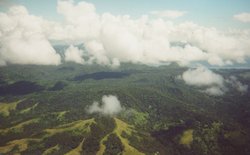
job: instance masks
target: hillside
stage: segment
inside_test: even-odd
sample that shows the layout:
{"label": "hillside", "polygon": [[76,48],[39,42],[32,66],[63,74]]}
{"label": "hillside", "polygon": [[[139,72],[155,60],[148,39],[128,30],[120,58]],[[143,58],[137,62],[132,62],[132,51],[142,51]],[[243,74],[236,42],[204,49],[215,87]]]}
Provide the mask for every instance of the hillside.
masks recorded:
{"label": "hillside", "polygon": [[[64,154],[71,155],[84,154],[88,155],[95,154],[121,154],[128,155],[133,154],[137,155],[148,154],[176,155],[211,154],[248,154],[250,146],[250,92],[240,93],[229,86],[227,92],[222,96],[213,96],[203,92],[197,87],[188,85],[178,77],[188,69],[174,64],[166,66],[155,67],[137,64],[126,63],[115,69],[97,65],[79,65],[72,63],[66,63],[56,66],[22,65],[11,65],[0,68],[0,154],[42,154],[46,155],[53,154]],[[234,76],[244,84],[250,85],[250,70],[242,69],[213,70],[224,77]],[[118,111],[109,108],[110,101],[114,107],[119,102]]]}

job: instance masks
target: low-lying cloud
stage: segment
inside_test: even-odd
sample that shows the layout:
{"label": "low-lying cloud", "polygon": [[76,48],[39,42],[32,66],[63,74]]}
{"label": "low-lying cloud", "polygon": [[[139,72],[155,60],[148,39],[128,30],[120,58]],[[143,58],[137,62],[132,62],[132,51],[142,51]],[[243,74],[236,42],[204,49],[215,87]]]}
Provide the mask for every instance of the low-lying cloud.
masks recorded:
{"label": "low-lying cloud", "polygon": [[243,84],[239,81],[238,81],[237,77],[233,76],[230,76],[229,79],[226,80],[227,83],[232,84],[230,85],[238,91],[242,93],[246,93],[248,90],[248,85]]}
{"label": "low-lying cloud", "polygon": [[206,68],[201,66],[195,69],[190,69],[187,71],[183,73],[182,77],[185,82],[190,85],[199,86],[209,86],[214,85],[223,86],[223,84],[224,80],[222,76],[215,73],[210,70],[209,70]]}
{"label": "low-lying cloud", "polygon": [[204,92],[210,95],[219,96],[224,95],[224,94],[226,90],[218,86],[213,86],[209,87],[204,90],[201,91]]}
{"label": "low-lying cloud", "polygon": [[106,115],[113,115],[117,114],[122,111],[122,108],[120,102],[116,96],[110,95],[105,95],[102,97],[102,101],[101,105],[99,102],[93,102],[93,104],[87,108],[87,112],[91,114],[94,113],[100,113]]}
{"label": "low-lying cloud", "polygon": [[233,88],[239,92],[243,93],[247,92],[248,88],[248,86],[241,83],[235,76],[231,76],[227,79],[226,79],[220,75],[215,73],[208,69],[202,66],[200,66],[194,69],[190,69],[186,71],[181,75],[181,79],[183,79],[186,84],[200,88],[202,92],[204,92],[210,95],[220,96],[224,94],[228,91],[229,88],[226,86],[229,85]]}
{"label": "low-lying cloud", "polygon": [[[245,63],[250,56],[250,30],[231,30],[220,31],[215,28],[201,26],[192,22],[184,22],[177,24],[170,19],[183,16],[186,12],[178,11],[152,11],[156,16],[152,16],[152,12],[137,18],[132,18],[128,15],[114,15],[110,13],[98,13],[94,5],[83,1],[76,3],[72,0],[58,0],[57,9],[58,14],[62,15],[64,19],[62,22],[49,21],[40,17],[29,14],[26,8],[22,6],[16,6],[10,7],[8,12],[4,13],[0,13],[0,65],[5,65],[9,63],[22,64],[60,64],[61,58],[52,47],[51,42],[63,43],[69,45],[83,43],[87,61],[84,57],[84,61],[115,67],[119,66],[120,63],[127,62],[149,64],[160,64],[163,62],[176,62],[182,65],[187,65],[193,62],[200,61],[205,61],[212,65],[220,66],[229,65],[236,63]],[[81,52],[74,50],[74,52],[69,52],[66,61],[73,61],[79,63],[84,63]],[[71,51],[74,48],[70,47]]]}
{"label": "low-lying cloud", "polygon": [[65,52],[65,61],[68,61],[77,63],[82,64],[84,63],[83,54],[83,50],[79,49],[79,48],[72,45],[68,47]]}

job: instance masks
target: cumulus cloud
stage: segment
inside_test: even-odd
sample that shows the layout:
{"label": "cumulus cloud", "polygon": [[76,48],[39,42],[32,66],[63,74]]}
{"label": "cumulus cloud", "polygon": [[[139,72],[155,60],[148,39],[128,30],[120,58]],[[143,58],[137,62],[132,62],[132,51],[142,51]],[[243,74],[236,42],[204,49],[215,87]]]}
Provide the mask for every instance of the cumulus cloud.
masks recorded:
{"label": "cumulus cloud", "polygon": [[235,19],[241,22],[245,23],[249,23],[250,21],[250,13],[239,13],[241,14],[237,14],[233,16],[234,18]]}
{"label": "cumulus cloud", "polygon": [[101,24],[100,21],[99,16],[96,12],[95,6],[93,4],[82,1],[78,3],[75,5],[73,0],[58,0],[57,11],[60,14],[64,16],[65,22],[61,25],[56,25],[54,29],[54,34],[51,35],[52,38],[58,40],[77,41],[75,40],[81,41],[85,41],[93,39],[98,37],[100,29]]}
{"label": "cumulus cloud", "polygon": [[185,80],[184,81],[185,83],[189,85],[195,86],[201,89],[201,91],[206,93],[210,95],[220,96],[224,94],[228,91],[228,89],[226,85],[228,85],[235,89],[237,91],[241,93],[246,93],[248,89],[248,85],[245,85],[240,82],[235,76],[230,76],[230,77],[226,79],[220,75],[215,73],[208,69],[202,66],[200,66],[194,69],[190,69],[184,72],[179,79]]}
{"label": "cumulus cloud", "polygon": [[[203,27],[192,22],[187,22],[176,24],[162,16],[168,16],[174,18],[185,14],[185,12],[179,11],[154,11],[151,13],[161,15],[159,18],[149,18],[148,15],[144,15],[136,19],[132,19],[129,15],[122,15],[116,16],[110,13],[98,14],[94,5],[86,2],[75,3],[72,1],[58,1],[58,12],[64,16],[66,20],[66,24],[53,33],[51,35],[51,39],[60,40],[60,39],[65,40],[82,41],[86,45],[88,54],[91,56],[91,60],[96,63],[110,65],[125,62],[152,64],[159,64],[162,62],[177,62],[184,65],[197,61],[207,61],[209,64],[218,66],[231,65],[234,63],[244,63],[246,58],[250,58],[250,35],[246,35],[246,33],[239,30],[237,35],[233,34],[230,32],[219,31],[214,28]],[[184,43],[184,46],[173,46],[172,43]]]}
{"label": "cumulus cloud", "polygon": [[220,75],[213,72],[204,67],[201,66],[195,69],[190,69],[183,73],[182,77],[185,82],[190,85],[199,86],[207,86],[214,85],[223,86],[224,80],[224,78]]}
{"label": "cumulus cloud", "polygon": [[201,66],[197,67],[199,68],[194,69],[190,69],[186,71],[182,74],[182,78],[185,82],[186,84],[199,87],[206,87],[206,89],[202,91],[205,92],[211,95],[215,95],[218,96],[223,95],[225,90],[224,85],[224,79],[221,75],[217,74],[206,68]]}
{"label": "cumulus cloud", "polygon": [[164,17],[173,19],[178,18],[185,15],[187,13],[185,11],[171,10],[166,10],[164,11],[152,11],[151,14],[154,15],[158,16],[159,17]]}
{"label": "cumulus cloud", "polygon": [[43,19],[29,14],[25,7],[21,6],[14,6],[9,9],[9,12],[5,13],[0,13],[0,65],[5,65],[9,63],[14,64],[29,64],[52,65],[56,65],[60,64],[60,56],[56,52],[47,39],[43,32],[43,27],[45,24]]}
{"label": "cumulus cloud", "polygon": [[113,115],[117,114],[122,111],[122,108],[120,102],[116,96],[110,95],[104,95],[102,98],[102,104],[100,104],[97,102],[93,102],[93,104],[87,108],[87,112],[91,114],[92,113],[100,113],[106,115]]}
{"label": "cumulus cloud", "polygon": [[[206,27],[190,22],[186,22],[177,24],[170,20],[185,14],[185,12],[179,11],[153,11],[153,14],[160,16],[153,18],[149,15],[143,15],[137,18],[132,18],[128,15],[114,15],[110,13],[99,14],[93,4],[83,1],[76,3],[72,0],[58,0],[57,8],[57,12],[65,18],[62,22],[47,21],[41,18],[29,14],[25,8],[19,9],[14,9],[17,7],[11,7],[9,13],[0,13],[0,43],[2,49],[0,53],[0,64],[13,63],[30,64],[34,63],[41,64],[60,64],[60,58],[51,46],[49,41],[56,42],[62,42],[68,44],[74,44],[83,43],[86,51],[84,51],[89,59],[88,63],[96,63],[113,67],[118,67],[120,63],[127,62],[149,64],[159,64],[169,62],[176,62],[182,65],[187,65],[193,62],[200,61],[205,61],[212,65],[220,66],[229,65],[236,63],[245,63],[250,56],[250,30],[220,31],[215,28]],[[75,52],[74,59],[82,63],[82,58],[80,52]],[[18,50],[12,45],[17,43]]]}
{"label": "cumulus cloud", "polygon": [[65,54],[65,61],[69,61],[82,64],[84,63],[83,54],[83,50],[79,49],[79,48],[72,45],[71,45],[66,49]]}

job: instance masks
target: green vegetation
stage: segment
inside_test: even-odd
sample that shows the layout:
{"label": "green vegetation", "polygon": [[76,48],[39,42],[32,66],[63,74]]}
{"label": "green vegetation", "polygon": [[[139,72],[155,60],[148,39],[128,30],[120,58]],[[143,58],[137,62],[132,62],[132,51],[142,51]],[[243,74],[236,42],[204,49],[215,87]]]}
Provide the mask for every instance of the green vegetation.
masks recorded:
{"label": "green vegetation", "polygon": [[[244,155],[249,153],[250,143],[250,91],[243,94],[230,89],[224,96],[210,96],[193,87],[188,86],[181,80],[177,78],[187,69],[173,64],[166,66],[154,67],[137,64],[122,64],[120,68],[114,69],[97,65],[80,65],[72,63],[64,63],[57,66],[11,65],[0,68],[1,88],[8,87],[8,91],[0,95],[0,154],[66,154],[70,155],[85,154],[89,155],[114,154],[165,154],[178,155],[182,154],[189,155],[198,154],[211,155],[220,155],[225,154],[229,155],[240,154]],[[116,95],[124,110],[117,115],[109,116],[98,113],[90,114],[86,108],[95,101],[100,102],[103,95]],[[234,75],[244,84],[250,85],[250,70],[214,70],[224,77]],[[18,90],[29,89],[24,93],[15,91],[17,86]]]}
{"label": "green vegetation", "polygon": [[[0,153],[8,153],[12,152],[13,153],[22,152],[28,149],[29,142],[30,143],[36,141],[40,141],[37,139],[22,139],[18,140],[10,141],[9,144],[8,142],[6,146],[0,147]],[[16,148],[18,149],[15,149]]]}
{"label": "green vegetation", "polygon": [[130,145],[128,139],[123,137],[122,135],[123,133],[124,132],[129,135],[133,134],[132,133],[132,126],[131,126],[119,119],[115,118],[116,127],[114,131],[114,133],[118,136],[121,141],[122,145],[124,145],[124,150],[123,154],[126,155],[131,155],[129,154],[138,155],[144,154],[140,152],[136,149]]}
{"label": "green vegetation", "polygon": [[38,103],[37,103],[32,106],[28,108],[21,110],[20,113],[23,114],[28,113],[35,109],[38,105]]}
{"label": "green vegetation", "polygon": [[104,154],[104,153],[106,149],[105,143],[107,140],[110,134],[108,134],[103,138],[101,139],[100,144],[100,148],[97,153],[97,155],[101,155]]}
{"label": "green vegetation", "polygon": [[190,148],[191,143],[192,145],[193,139],[193,130],[191,129],[184,131],[182,136],[180,140],[180,144],[186,145],[186,146]]}
{"label": "green vegetation", "polygon": [[3,117],[8,117],[10,114],[10,112],[15,110],[17,106],[20,102],[21,101],[15,101],[17,102],[7,103],[0,103],[0,115],[5,116]]}
{"label": "green vegetation", "polygon": [[56,146],[51,147],[44,151],[42,155],[52,155],[57,152],[60,148],[59,145],[54,145]]}
{"label": "green vegetation", "polygon": [[130,109],[126,111],[121,114],[122,117],[127,119],[128,121],[129,119],[129,122],[134,124],[135,126],[140,127],[145,127],[147,125],[149,117],[149,114],[145,112],[146,113],[136,111],[135,109]]}
{"label": "green vegetation", "polygon": [[65,116],[65,114],[69,112],[70,111],[61,111],[63,112],[59,112],[55,113],[57,114],[57,119],[59,120],[63,120]]}
{"label": "green vegetation", "polygon": [[106,148],[105,147],[105,152],[102,154],[107,155],[111,155],[122,154],[122,153],[124,149],[124,147],[121,141],[116,135],[117,134],[111,133],[113,134],[110,134],[105,142]]}
{"label": "green vegetation", "polygon": [[64,155],[81,155],[82,150],[83,148],[82,149],[84,141],[84,139],[77,147],[73,149],[69,152]]}
{"label": "green vegetation", "polygon": [[9,128],[4,129],[0,129],[0,135],[5,135],[11,133],[22,133],[24,129],[24,127],[31,124],[38,123],[39,121],[39,119],[37,118],[33,118],[35,119],[28,120],[20,123],[16,125]]}
{"label": "green vegetation", "polygon": [[59,126],[55,128],[49,129],[45,129],[44,131],[46,134],[46,136],[50,136],[60,133],[66,132],[70,132],[74,135],[79,135],[85,132],[90,132],[90,125],[91,127],[92,123],[95,123],[94,119],[90,119],[88,120],[81,120],[73,122]]}

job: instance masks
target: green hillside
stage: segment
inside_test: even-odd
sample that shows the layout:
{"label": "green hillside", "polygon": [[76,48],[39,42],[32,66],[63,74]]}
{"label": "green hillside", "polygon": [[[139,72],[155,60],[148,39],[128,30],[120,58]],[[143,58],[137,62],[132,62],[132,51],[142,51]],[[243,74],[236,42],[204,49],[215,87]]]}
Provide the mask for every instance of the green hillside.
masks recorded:
{"label": "green hillside", "polygon": [[[50,155],[64,154],[71,155],[83,154],[88,155],[100,154],[110,155],[114,154],[135,155],[149,155],[154,154],[169,155],[192,155],[197,154],[212,155],[248,154],[250,150],[250,91],[243,94],[231,89],[222,96],[211,96],[201,91],[196,87],[187,85],[177,77],[188,69],[174,64],[166,66],[154,67],[137,64],[122,64],[120,68],[114,69],[96,65],[79,65],[71,63],[65,63],[58,66],[42,66],[24,65],[20,66],[12,65],[0,68],[0,91],[0,154],[17,154],[32,155],[37,154]],[[89,113],[88,108],[95,102],[103,103],[102,98],[106,95],[112,95],[117,97],[121,105],[122,109],[117,113],[111,115],[100,112]],[[250,85],[250,70],[228,70],[213,70],[225,77],[232,75],[237,77],[242,83]]]}

